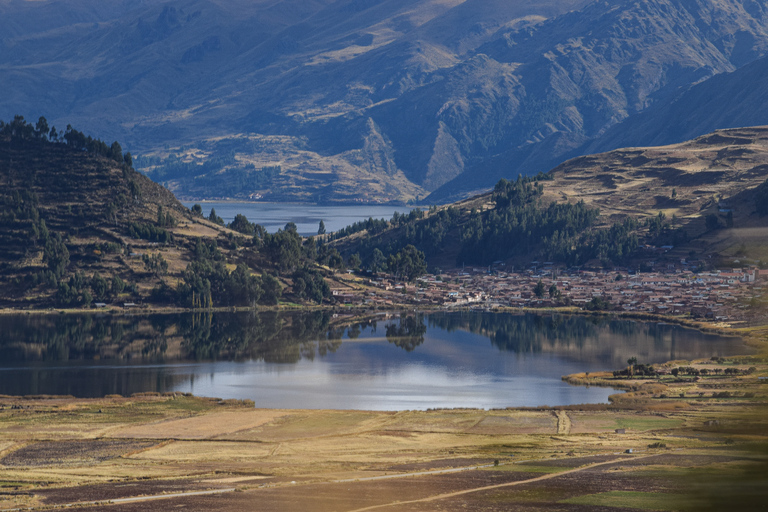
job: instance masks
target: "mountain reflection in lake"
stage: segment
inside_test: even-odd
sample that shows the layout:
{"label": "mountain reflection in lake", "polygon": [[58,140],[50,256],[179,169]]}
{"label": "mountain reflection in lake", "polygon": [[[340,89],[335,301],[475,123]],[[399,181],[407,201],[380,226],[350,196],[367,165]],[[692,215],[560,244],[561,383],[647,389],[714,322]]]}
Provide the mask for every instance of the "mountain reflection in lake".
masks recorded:
{"label": "mountain reflection in lake", "polygon": [[666,324],[578,316],[493,314],[476,312],[387,315],[377,315],[363,321],[345,321],[326,311],[304,313],[231,313],[130,316],[90,315],[0,316],[0,395],[67,394],[84,397],[152,391],[181,391],[203,396],[253,399],[258,407],[401,410],[441,407],[494,407],[552,405],[606,401],[611,389],[570,387],[559,380],[563,374],[619,368],[632,356],[645,363],[747,353],[748,349],[739,341]]}

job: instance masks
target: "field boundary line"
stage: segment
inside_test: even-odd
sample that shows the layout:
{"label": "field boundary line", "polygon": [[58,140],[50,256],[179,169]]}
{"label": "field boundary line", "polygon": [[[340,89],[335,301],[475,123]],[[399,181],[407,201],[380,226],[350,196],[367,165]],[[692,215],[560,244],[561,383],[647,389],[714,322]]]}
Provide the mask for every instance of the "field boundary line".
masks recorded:
{"label": "field boundary line", "polygon": [[[347,483],[401,478],[416,477],[420,476],[461,472],[481,469],[495,467],[495,464],[485,464],[487,465],[472,466],[424,471],[408,473],[401,473],[390,475],[383,475],[368,477],[346,479],[329,481],[329,483]],[[508,464],[499,464],[503,466]]]}

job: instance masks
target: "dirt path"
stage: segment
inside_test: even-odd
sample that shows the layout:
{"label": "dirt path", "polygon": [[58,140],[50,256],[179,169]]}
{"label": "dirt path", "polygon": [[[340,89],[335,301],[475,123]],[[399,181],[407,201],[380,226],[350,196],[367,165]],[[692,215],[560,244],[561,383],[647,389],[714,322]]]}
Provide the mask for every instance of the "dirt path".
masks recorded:
{"label": "dirt path", "polygon": [[[407,504],[431,502],[477,492],[532,483],[559,477],[565,475],[582,471],[596,467],[621,462],[626,462],[628,458],[620,458],[608,461],[596,463],[557,473],[548,474],[530,479],[463,490],[450,493],[446,493],[419,499],[406,501],[398,501],[385,504],[380,504],[352,510],[347,512],[366,512],[372,510],[381,509],[393,506],[399,506]],[[657,455],[649,455],[630,459],[635,460],[656,456]]]}
{"label": "dirt path", "polygon": [[447,474],[481,469],[494,467],[494,464],[486,464],[488,465],[471,466],[447,469],[426,471],[410,473],[401,473],[390,475],[384,475],[371,477],[336,480],[332,481],[332,483],[348,483],[366,481],[386,480],[387,479],[405,478],[429,475]]}
{"label": "dirt path", "polygon": [[571,421],[569,417],[565,411],[559,410],[561,411],[556,411],[557,421],[557,434],[569,434],[571,429]]}

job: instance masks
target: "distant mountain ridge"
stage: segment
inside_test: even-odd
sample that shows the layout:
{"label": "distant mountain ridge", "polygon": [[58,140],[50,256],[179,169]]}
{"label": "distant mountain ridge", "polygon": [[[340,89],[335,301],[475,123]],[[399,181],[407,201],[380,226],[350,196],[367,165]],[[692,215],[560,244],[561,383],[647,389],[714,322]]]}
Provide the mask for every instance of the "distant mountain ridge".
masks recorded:
{"label": "distant mountain ridge", "polygon": [[[0,118],[20,111],[34,118],[44,111],[55,125],[70,122],[106,138],[123,140],[138,159],[137,164],[182,197],[228,197],[327,202],[428,200],[436,203],[492,186],[499,178],[546,171],[568,157],[605,148],[646,144],[641,128],[618,130],[638,119],[648,134],[675,100],[677,118],[694,113],[703,103],[685,91],[705,91],[711,78],[744,67],[768,53],[768,6],[756,0],[596,0],[553,0],[514,2],[499,0],[261,0],[104,2],[93,0],[50,0],[46,2],[0,2],[0,85],[7,93],[0,100]],[[761,109],[749,105],[760,97],[721,95],[717,105],[734,120],[743,114],[753,124],[767,124]],[[682,127],[665,133],[680,140],[692,135]],[[698,133],[723,127],[714,115]],[[744,73],[741,83],[748,87],[754,76]],[[716,80],[707,94],[722,91]],[[658,136],[653,144],[674,142]]]}

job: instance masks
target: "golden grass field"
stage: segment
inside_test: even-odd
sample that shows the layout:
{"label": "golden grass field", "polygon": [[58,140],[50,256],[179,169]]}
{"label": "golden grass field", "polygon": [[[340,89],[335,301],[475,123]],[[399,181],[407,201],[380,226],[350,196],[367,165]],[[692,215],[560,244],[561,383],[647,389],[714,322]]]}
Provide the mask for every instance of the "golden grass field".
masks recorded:
{"label": "golden grass field", "polygon": [[[315,510],[326,511],[407,510],[596,510],[709,510],[723,497],[747,511],[766,496],[768,421],[765,386],[759,378],[768,376],[768,364],[760,355],[736,360],[674,362],[702,368],[756,368],[752,374],[688,379],[623,380],[619,383],[631,391],[612,396],[612,403],[545,409],[474,410],[470,409],[386,412],[328,410],[255,410],[250,402],[225,401],[176,394],[80,399],[53,397],[0,397],[0,510],[22,509],[117,510]],[[616,385],[610,373],[569,376],[572,381],[593,385]]]}

